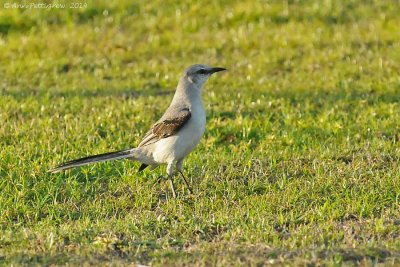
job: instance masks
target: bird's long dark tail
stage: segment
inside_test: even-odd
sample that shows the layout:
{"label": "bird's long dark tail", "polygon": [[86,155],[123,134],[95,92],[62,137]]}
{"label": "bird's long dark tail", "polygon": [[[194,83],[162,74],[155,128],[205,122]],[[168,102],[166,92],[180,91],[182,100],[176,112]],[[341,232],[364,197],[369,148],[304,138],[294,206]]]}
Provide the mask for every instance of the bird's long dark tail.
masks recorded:
{"label": "bird's long dark tail", "polygon": [[133,149],[127,149],[129,150],[124,150],[106,153],[82,158],[66,162],[59,165],[54,168],[49,170],[48,172],[55,173],[76,167],[82,166],[93,163],[114,160],[122,159],[131,157],[133,156],[132,151],[133,153]]}

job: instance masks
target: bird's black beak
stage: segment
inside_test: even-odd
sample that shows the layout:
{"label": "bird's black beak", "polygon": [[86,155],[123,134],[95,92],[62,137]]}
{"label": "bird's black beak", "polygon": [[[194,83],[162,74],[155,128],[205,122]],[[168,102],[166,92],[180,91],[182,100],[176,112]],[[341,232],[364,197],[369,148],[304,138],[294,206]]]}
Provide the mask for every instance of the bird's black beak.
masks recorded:
{"label": "bird's black beak", "polygon": [[227,70],[225,68],[215,67],[211,68],[208,70],[209,75],[210,74],[212,74],[218,72]]}

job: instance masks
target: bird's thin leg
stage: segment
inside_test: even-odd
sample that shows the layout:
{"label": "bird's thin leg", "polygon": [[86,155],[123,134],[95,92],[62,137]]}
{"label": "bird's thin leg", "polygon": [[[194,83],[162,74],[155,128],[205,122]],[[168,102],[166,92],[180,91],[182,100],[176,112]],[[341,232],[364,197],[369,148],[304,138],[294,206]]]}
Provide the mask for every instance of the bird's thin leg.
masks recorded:
{"label": "bird's thin leg", "polygon": [[171,190],[172,188],[173,198],[176,198],[176,191],[175,186],[173,182],[173,178],[172,175],[169,175],[168,177],[170,182]]}
{"label": "bird's thin leg", "polygon": [[154,184],[159,183],[160,183],[160,182],[163,177],[161,174],[160,176],[158,176],[155,182],[154,183]]}
{"label": "bird's thin leg", "polygon": [[189,184],[182,171],[180,170],[178,170],[185,182],[191,194],[193,194],[193,192]]}
{"label": "bird's thin leg", "polygon": [[186,178],[183,173],[182,169],[183,165],[183,159],[182,159],[177,162],[176,167],[179,172],[184,180],[185,183],[189,190],[192,195],[193,193],[193,192]]}

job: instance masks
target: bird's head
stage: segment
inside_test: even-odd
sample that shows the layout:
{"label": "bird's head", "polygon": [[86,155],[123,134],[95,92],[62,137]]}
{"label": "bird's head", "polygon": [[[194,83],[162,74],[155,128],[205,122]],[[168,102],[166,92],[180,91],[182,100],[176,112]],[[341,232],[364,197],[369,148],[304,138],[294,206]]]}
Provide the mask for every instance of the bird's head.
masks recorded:
{"label": "bird's head", "polygon": [[184,72],[184,77],[188,82],[193,84],[199,87],[202,87],[209,77],[214,73],[226,70],[225,68],[217,67],[211,67],[206,65],[200,64],[196,64],[187,68]]}

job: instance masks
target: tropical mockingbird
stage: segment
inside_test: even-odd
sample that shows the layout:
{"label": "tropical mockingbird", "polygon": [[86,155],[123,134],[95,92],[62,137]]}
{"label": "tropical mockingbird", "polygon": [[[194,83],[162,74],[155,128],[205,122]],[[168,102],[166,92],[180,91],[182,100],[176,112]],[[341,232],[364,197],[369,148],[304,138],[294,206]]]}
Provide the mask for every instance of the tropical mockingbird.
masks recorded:
{"label": "tropical mockingbird", "polygon": [[102,154],[91,156],[70,161],[61,164],[48,171],[54,173],[76,167],[98,162],[128,158],[142,163],[139,169],[140,172],[148,166],[151,166],[151,170],[162,164],[167,164],[167,172],[173,194],[176,198],[176,192],[173,180],[173,173],[175,165],[181,175],[191,193],[192,191],[182,171],[183,160],[197,145],[204,134],[206,122],[206,114],[201,95],[203,86],[207,80],[213,73],[225,70],[225,68],[213,67],[196,63],[185,70],[179,81],[175,94],[169,107],[162,116],[152,127],[146,134],[140,144],[135,148]]}

